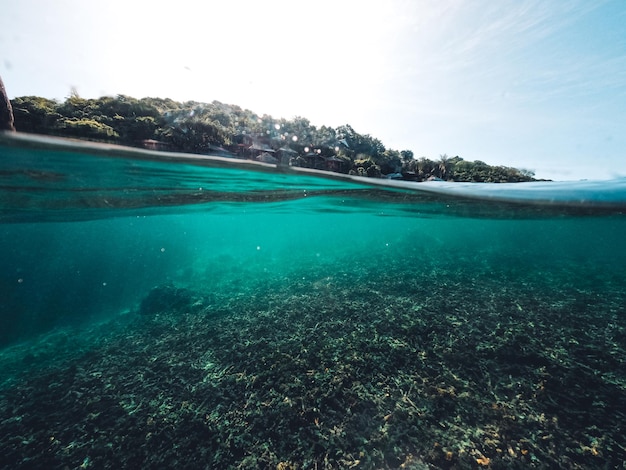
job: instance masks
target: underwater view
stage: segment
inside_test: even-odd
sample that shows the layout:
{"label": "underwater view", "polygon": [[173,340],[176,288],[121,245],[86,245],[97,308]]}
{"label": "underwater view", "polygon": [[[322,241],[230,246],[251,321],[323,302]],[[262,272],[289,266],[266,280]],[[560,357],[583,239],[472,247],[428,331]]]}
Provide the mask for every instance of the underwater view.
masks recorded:
{"label": "underwater view", "polygon": [[235,468],[316,469],[621,468],[626,456],[626,181],[500,184],[405,183],[337,175],[274,165],[40,138],[1,137],[0,158],[0,467],[8,469],[54,468]]}

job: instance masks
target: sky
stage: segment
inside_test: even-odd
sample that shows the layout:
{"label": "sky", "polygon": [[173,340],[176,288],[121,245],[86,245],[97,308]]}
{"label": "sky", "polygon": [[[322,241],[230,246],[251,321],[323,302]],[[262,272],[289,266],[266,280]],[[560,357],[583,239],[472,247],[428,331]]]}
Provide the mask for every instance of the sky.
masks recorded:
{"label": "sky", "polygon": [[626,0],[473,0],[219,0],[121,0],[3,0],[0,22],[0,73],[10,98],[29,95],[64,100],[73,88],[84,98],[123,94],[139,98],[148,96],[205,102],[216,100],[280,118],[306,117],[316,126],[350,124],[357,132],[379,138],[388,148],[412,150],[416,157],[460,156],[464,159],[533,170],[537,177],[561,180],[626,178]]}

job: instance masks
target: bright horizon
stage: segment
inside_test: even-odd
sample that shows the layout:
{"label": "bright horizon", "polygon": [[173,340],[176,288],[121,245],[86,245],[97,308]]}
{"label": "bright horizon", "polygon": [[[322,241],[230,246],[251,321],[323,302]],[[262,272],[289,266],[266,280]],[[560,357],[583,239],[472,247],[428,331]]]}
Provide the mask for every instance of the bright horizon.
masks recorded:
{"label": "bright horizon", "polygon": [[213,2],[118,1],[26,0],[4,4],[0,23],[0,73],[10,97],[34,95],[63,101],[74,87],[83,98],[122,94],[140,98],[148,96],[205,102],[216,100],[280,118],[307,117],[315,126],[351,124],[357,132],[379,138],[388,148],[413,150],[416,158],[423,156],[436,160],[441,154],[536,171],[536,177],[562,180],[626,177],[626,5],[623,0],[594,1],[506,0],[501,1],[425,0],[288,2],[282,0]]}

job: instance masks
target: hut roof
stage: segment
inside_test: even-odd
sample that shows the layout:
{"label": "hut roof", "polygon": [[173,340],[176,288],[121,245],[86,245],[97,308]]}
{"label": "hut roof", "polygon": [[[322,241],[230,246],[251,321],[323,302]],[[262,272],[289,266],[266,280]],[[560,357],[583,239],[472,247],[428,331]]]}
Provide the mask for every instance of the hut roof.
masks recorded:
{"label": "hut roof", "polygon": [[271,163],[275,164],[279,161],[273,156],[268,153],[265,152],[256,157],[256,160],[266,163]]}
{"label": "hut roof", "polygon": [[254,144],[249,147],[250,150],[256,150],[265,152],[270,153],[275,153],[275,151],[268,146],[260,144]]}

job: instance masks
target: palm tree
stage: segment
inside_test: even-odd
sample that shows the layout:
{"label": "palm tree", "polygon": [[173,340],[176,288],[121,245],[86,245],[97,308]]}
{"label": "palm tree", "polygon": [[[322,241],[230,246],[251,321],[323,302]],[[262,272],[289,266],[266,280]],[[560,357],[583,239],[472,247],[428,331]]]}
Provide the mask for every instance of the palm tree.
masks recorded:
{"label": "palm tree", "polygon": [[442,154],[444,155],[440,155],[439,160],[437,163],[437,168],[439,175],[440,179],[445,179],[448,174],[451,164],[450,157],[446,154]]}
{"label": "palm tree", "polygon": [[418,175],[422,180],[426,179],[432,175],[434,171],[435,162],[425,157],[420,157],[417,161],[417,171]]}

